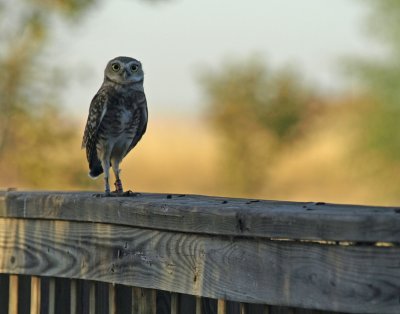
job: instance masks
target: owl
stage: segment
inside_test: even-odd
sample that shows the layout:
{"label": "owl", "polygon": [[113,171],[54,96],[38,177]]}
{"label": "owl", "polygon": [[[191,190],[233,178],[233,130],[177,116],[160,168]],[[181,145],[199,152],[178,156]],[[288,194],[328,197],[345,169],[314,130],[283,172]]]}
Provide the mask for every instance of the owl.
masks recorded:
{"label": "owl", "polygon": [[[105,196],[124,194],[120,174],[120,164],[123,159],[138,143],[146,131],[148,116],[147,104],[143,86],[144,76],[141,61],[128,57],[116,57],[108,62],[104,72],[104,80],[99,90],[92,100],[90,105],[88,117],[83,137],[82,148],[86,148],[86,154],[89,167],[89,177],[96,178],[104,172]],[[113,171],[115,176],[115,194],[111,194],[109,180],[110,167]]]}

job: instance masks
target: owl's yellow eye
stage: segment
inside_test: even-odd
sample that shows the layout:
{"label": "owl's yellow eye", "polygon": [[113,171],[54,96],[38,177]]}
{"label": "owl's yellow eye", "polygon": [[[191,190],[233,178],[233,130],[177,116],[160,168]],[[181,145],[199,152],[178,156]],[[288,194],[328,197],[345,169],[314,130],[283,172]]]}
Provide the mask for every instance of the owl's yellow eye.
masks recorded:
{"label": "owl's yellow eye", "polygon": [[119,71],[120,69],[120,65],[117,63],[113,63],[111,66],[111,68],[115,71]]}
{"label": "owl's yellow eye", "polygon": [[138,65],[131,65],[131,70],[132,72],[136,72],[138,69]]}

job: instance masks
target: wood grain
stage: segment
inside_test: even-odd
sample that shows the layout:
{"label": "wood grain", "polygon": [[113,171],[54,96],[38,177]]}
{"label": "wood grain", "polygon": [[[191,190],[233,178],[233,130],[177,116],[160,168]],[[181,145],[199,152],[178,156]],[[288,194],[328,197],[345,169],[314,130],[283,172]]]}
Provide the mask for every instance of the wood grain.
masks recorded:
{"label": "wood grain", "polygon": [[400,243],[400,208],[326,204],[321,202],[310,202],[306,203],[241,199],[188,195],[144,194],[133,197],[114,197],[108,198],[94,197],[93,193],[83,192],[78,193],[56,192],[14,192],[4,192],[0,199],[0,217],[9,218],[33,218],[93,222],[114,224],[180,232],[233,236],[267,238],[368,242],[387,242]]}
{"label": "wood grain", "polygon": [[8,310],[8,314],[13,314],[18,313],[18,276],[14,275],[11,275],[9,279],[9,299]]}
{"label": "wood grain", "polygon": [[1,309],[3,313],[8,313],[9,297],[9,286],[10,288],[9,277],[11,277],[7,274],[0,274],[0,301]]}
{"label": "wood grain", "polygon": [[170,313],[173,314],[179,314],[179,295],[176,293],[171,293],[171,306]]}
{"label": "wood grain", "polygon": [[137,287],[133,287],[133,297],[132,295],[133,303],[133,310],[132,314],[156,314],[156,290],[152,289],[141,288]]}
{"label": "wood grain", "polygon": [[0,222],[0,273],[11,273],[86,279],[175,292],[242,302],[259,303],[354,313],[400,313],[400,247],[346,246],[324,245],[294,241],[272,241],[257,239],[220,237],[161,231],[105,224],[60,221],[8,219],[2,218]]}
{"label": "wood grain", "polygon": [[95,288],[95,284],[94,282],[90,282],[89,285],[89,314],[95,314],[96,312],[96,299]]}
{"label": "wood grain", "polygon": [[55,303],[56,295],[56,282],[55,278],[50,278],[49,282],[48,295],[48,304],[49,314],[55,314],[55,307],[56,301]]}
{"label": "wood grain", "polygon": [[109,293],[108,297],[109,307],[109,314],[116,314],[116,304],[115,285],[113,284],[109,284]]}
{"label": "wood grain", "polygon": [[223,299],[218,299],[218,312],[216,313],[221,314],[227,314],[226,309],[226,301]]}
{"label": "wood grain", "polygon": [[195,314],[203,314],[202,311],[202,302],[201,297],[196,296],[196,305]]}
{"label": "wood grain", "polygon": [[78,285],[77,280],[73,279],[71,279],[70,282],[70,304],[71,314],[77,314],[77,309],[78,305],[77,301],[78,295]]}
{"label": "wood grain", "polygon": [[31,299],[30,310],[30,314],[40,314],[41,302],[40,304],[41,298],[41,280],[39,277],[33,276],[31,279]]}
{"label": "wood grain", "polygon": [[[71,281],[66,278],[56,278],[55,281],[55,313],[58,314],[70,314],[71,312],[71,303],[70,299],[71,293],[70,286],[70,282]],[[33,254],[37,252],[32,252],[29,254]],[[61,277],[65,277],[63,276],[58,276]]]}

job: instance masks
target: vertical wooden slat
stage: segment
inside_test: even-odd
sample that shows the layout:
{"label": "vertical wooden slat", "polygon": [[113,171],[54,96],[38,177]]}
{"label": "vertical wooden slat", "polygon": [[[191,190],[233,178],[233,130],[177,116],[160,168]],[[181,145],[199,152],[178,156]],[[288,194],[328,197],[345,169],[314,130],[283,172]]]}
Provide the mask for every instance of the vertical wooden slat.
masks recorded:
{"label": "vertical wooden slat", "polygon": [[127,314],[132,313],[132,304],[133,306],[132,298],[133,296],[132,287],[130,287],[122,285],[116,285],[115,288],[115,302],[116,306],[117,314]]}
{"label": "vertical wooden slat", "polygon": [[183,314],[186,313],[195,313],[196,303],[196,301],[195,296],[186,294],[179,294],[179,298],[178,302],[179,304],[178,309],[179,307],[178,312]]}
{"label": "vertical wooden slat", "polygon": [[87,280],[76,280],[76,308],[77,314],[89,314],[89,302],[90,288],[90,284],[91,282]]}
{"label": "vertical wooden slat", "polygon": [[198,314],[202,314],[202,302],[201,297],[197,296],[196,296],[196,312],[194,313]]}
{"label": "vertical wooden slat", "polygon": [[264,313],[262,314],[271,314],[270,307],[269,305],[264,305]]}
{"label": "vertical wooden slat", "polygon": [[18,276],[16,275],[10,275],[9,282],[9,304],[8,309],[9,309],[8,313],[10,314],[14,314],[18,313]]}
{"label": "vertical wooden slat", "polygon": [[71,303],[70,295],[71,297],[70,283],[70,279],[66,278],[56,278],[55,281],[55,313],[58,314],[70,314],[71,311],[70,307]]}
{"label": "vertical wooden slat", "polygon": [[[283,306],[271,306],[270,305],[268,314],[293,314],[296,312],[295,309],[295,308]],[[252,305],[255,307],[256,307],[256,305]],[[309,310],[312,311],[314,310]],[[253,312],[252,310],[251,312]]]}
{"label": "vertical wooden slat", "polygon": [[133,287],[132,291],[133,313],[134,314],[156,314],[156,290],[143,288]]}
{"label": "vertical wooden slat", "polygon": [[116,301],[115,284],[110,284],[108,285],[109,295],[108,293],[109,314],[116,314]]}
{"label": "vertical wooden slat", "polygon": [[157,304],[156,306],[157,310],[157,314],[170,314],[171,312],[171,294],[172,293],[161,290],[156,290],[157,298]]}
{"label": "vertical wooden slat", "polygon": [[40,295],[41,293],[40,310],[40,314],[48,314],[49,312],[49,280],[51,280],[47,277],[42,277],[40,281],[41,281],[40,288],[41,290]]}
{"label": "vertical wooden slat", "polygon": [[177,293],[171,293],[171,314],[178,314],[179,312],[179,302],[178,304],[179,297]]}
{"label": "vertical wooden slat", "polygon": [[246,305],[245,303],[240,303],[240,314],[247,314],[247,310]]}
{"label": "vertical wooden slat", "polygon": [[56,289],[55,278],[50,278],[49,282],[48,295],[48,302],[49,314],[55,314],[55,299],[56,295],[55,291]]}
{"label": "vertical wooden slat", "polygon": [[1,311],[4,313],[8,313],[9,293],[9,284],[10,286],[9,279],[9,275],[7,274],[0,274],[0,301]]}
{"label": "vertical wooden slat", "polygon": [[73,314],[77,314],[77,280],[73,279],[71,279],[70,282],[70,313]]}
{"label": "vertical wooden slat", "polygon": [[18,275],[18,312],[15,314],[25,314],[30,312],[31,296],[31,277],[27,275]]}
{"label": "vertical wooden slat", "polygon": [[40,314],[41,302],[41,280],[39,277],[33,276],[31,279],[31,293],[30,312],[32,314]]}
{"label": "vertical wooden slat", "polygon": [[96,314],[109,314],[109,285],[108,283],[100,282],[96,282],[95,285],[95,308]]}
{"label": "vertical wooden slat", "polygon": [[202,298],[202,314],[217,314],[218,308],[218,303],[216,299],[206,298]]}
{"label": "vertical wooden slat", "polygon": [[226,300],[220,299],[218,299],[218,312],[216,313],[221,314],[226,314]]}
{"label": "vertical wooden slat", "polygon": [[89,295],[89,314],[95,314],[96,309],[95,308],[96,301],[95,298],[96,294],[95,293],[95,286],[94,282],[90,282]]}

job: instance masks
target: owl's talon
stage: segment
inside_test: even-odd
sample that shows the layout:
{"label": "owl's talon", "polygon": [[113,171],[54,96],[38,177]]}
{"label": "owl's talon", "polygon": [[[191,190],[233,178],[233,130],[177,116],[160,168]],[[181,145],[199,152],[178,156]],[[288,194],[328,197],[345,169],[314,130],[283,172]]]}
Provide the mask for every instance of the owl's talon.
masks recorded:
{"label": "owl's talon", "polygon": [[121,180],[119,179],[117,179],[114,184],[115,188],[116,188],[115,192],[118,193],[123,193],[123,189]]}
{"label": "owl's talon", "polygon": [[132,196],[138,196],[142,194],[138,192],[134,192],[130,190],[129,190],[125,192],[124,191],[123,196],[129,196],[127,197]]}

